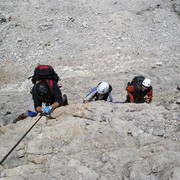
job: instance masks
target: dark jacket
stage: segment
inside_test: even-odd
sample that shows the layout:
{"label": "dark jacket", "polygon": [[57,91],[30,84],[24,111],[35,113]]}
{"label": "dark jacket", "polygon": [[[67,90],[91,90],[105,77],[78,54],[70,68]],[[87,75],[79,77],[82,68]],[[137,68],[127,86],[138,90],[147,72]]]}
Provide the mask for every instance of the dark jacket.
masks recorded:
{"label": "dark jacket", "polygon": [[[53,91],[53,95],[48,104],[49,105],[53,104],[54,102],[58,102],[61,107],[62,105],[62,94],[56,82],[54,80],[52,86]],[[32,97],[34,102],[34,106],[35,110],[38,106],[42,106],[42,102],[43,103],[37,96],[34,89],[35,85],[32,90]]]}

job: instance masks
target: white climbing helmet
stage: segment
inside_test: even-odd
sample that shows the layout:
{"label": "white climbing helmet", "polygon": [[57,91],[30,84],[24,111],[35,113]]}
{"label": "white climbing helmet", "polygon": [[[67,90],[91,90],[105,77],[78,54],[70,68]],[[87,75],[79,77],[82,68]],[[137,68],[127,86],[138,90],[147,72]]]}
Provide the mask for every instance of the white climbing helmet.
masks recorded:
{"label": "white climbing helmet", "polygon": [[152,80],[148,79],[145,78],[142,83],[142,85],[146,87],[150,87],[151,85],[151,81]]}
{"label": "white climbing helmet", "polygon": [[106,82],[102,82],[98,85],[97,90],[97,92],[101,94],[106,94],[109,90],[109,84]]}

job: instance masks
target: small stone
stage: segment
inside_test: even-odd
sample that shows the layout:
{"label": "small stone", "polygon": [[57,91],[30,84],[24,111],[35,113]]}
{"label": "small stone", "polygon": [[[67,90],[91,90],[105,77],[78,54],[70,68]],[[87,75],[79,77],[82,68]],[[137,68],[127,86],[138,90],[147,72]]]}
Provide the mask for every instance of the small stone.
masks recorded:
{"label": "small stone", "polygon": [[17,40],[18,42],[22,42],[22,38],[18,38]]}
{"label": "small stone", "polygon": [[157,61],[156,66],[162,66],[162,62],[158,62]]}
{"label": "small stone", "polygon": [[180,91],[180,87],[178,86],[176,89]]}
{"label": "small stone", "polygon": [[7,111],[5,115],[13,114],[11,112]]}
{"label": "small stone", "polygon": [[87,22],[82,22],[82,26],[86,28],[88,27],[88,26]]}
{"label": "small stone", "polygon": [[175,3],[173,6],[175,12],[180,15],[180,3]]}
{"label": "small stone", "polygon": [[0,133],[5,134],[5,129],[1,127],[0,128]]}
{"label": "small stone", "polygon": [[180,99],[177,99],[176,104],[180,104]]}

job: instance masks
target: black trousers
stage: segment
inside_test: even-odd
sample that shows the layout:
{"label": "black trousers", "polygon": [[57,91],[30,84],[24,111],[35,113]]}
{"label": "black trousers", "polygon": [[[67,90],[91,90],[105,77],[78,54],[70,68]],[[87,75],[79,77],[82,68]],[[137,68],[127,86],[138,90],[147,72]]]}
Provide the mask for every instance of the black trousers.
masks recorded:
{"label": "black trousers", "polygon": [[[144,103],[145,102],[145,98],[141,99],[135,98],[134,103]],[[128,94],[127,97],[125,98],[127,98],[125,102],[130,103],[130,96]]]}

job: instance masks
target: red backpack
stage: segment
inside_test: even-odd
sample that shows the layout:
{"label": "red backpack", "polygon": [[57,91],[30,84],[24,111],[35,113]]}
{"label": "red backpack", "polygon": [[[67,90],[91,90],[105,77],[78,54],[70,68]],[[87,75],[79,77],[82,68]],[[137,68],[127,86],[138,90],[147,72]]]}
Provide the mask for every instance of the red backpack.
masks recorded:
{"label": "red backpack", "polygon": [[41,80],[48,82],[46,81],[53,80],[56,82],[58,82],[60,78],[59,77],[52,67],[53,66],[47,65],[40,65],[36,67],[34,71],[34,75],[28,78],[28,79],[32,78],[32,83],[34,84],[38,81],[43,81]]}

